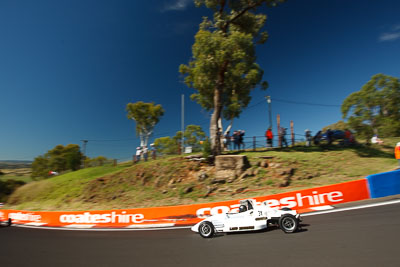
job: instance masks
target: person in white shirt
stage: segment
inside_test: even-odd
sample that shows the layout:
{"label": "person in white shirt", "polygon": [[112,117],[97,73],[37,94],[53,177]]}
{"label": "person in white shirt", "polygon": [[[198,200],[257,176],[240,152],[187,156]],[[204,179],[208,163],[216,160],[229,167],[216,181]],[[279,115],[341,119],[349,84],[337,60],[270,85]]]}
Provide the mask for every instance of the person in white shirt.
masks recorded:
{"label": "person in white shirt", "polygon": [[383,144],[383,141],[380,139],[379,139],[377,135],[374,135],[371,139],[371,143],[374,144]]}
{"label": "person in white shirt", "polygon": [[139,162],[141,157],[142,152],[141,147],[137,147],[136,150],[136,162]]}

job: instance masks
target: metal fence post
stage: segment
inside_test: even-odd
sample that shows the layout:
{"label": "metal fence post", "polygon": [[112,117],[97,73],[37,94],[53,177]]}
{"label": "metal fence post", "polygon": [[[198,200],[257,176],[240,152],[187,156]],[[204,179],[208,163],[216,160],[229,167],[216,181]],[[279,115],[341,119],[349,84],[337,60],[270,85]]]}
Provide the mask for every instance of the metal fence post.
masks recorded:
{"label": "metal fence post", "polygon": [[280,116],[278,113],[277,117],[277,121],[278,135],[278,146],[281,147],[282,147],[282,135],[280,125]]}
{"label": "metal fence post", "polygon": [[293,147],[295,143],[294,130],[294,124],[292,120],[291,120],[290,124],[291,130],[291,137],[292,145]]}

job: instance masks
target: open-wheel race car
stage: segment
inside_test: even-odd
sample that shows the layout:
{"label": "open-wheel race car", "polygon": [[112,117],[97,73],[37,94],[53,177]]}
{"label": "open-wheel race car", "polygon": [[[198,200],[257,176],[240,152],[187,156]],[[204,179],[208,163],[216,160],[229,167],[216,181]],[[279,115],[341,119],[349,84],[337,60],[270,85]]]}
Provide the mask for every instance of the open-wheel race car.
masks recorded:
{"label": "open-wheel race car", "polygon": [[202,237],[207,238],[213,237],[217,233],[226,233],[248,231],[253,231],[265,229],[270,225],[276,224],[286,233],[291,233],[295,232],[299,229],[301,220],[300,215],[294,210],[287,207],[280,208],[273,208],[269,207],[267,201],[265,201],[259,204],[253,199],[240,200],[239,212],[235,213],[226,213],[213,215],[201,221],[192,227],[191,230],[199,233]]}
{"label": "open-wheel race car", "polygon": [[7,219],[9,220],[1,220],[0,218],[0,227],[2,226],[4,227],[11,226],[12,222],[11,218]]}
{"label": "open-wheel race car", "polygon": [[[12,219],[11,218],[7,218],[1,210],[0,211],[0,227],[3,226],[11,226],[12,222]],[[2,204],[1,202],[0,204]]]}

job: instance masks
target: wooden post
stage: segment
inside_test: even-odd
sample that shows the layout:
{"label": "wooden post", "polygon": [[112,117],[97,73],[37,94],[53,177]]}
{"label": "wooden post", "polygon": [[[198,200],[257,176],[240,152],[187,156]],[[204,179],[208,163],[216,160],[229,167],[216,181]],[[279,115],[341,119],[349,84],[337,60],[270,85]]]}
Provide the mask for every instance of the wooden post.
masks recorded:
{"label": "wooden post", "polygon": [[253,136],[253,151],[256,151],[256,136]]}
{"label": "wooden post", "polygon": [[117,159],[114,159],[114,163],[113,164],[115,168],[117,165]]}
{"label": "wooden post", "polygon": [[137,159],[136,155],[133,155],[133,161],[132,161],[134,165],[137,161]]}
{"label": "wooden post", "polygon": [[291,131],[291,135],[292,145],[293,147],[295,143],[294,132],[294,125],[292,119],[290,123]]}
{"label": "wooden post", "polygon": [[280,124],[280,116],[278,113],[277,117],[277,121],[278,137],[278,146],[281,147],[282,147],[282,138]]}

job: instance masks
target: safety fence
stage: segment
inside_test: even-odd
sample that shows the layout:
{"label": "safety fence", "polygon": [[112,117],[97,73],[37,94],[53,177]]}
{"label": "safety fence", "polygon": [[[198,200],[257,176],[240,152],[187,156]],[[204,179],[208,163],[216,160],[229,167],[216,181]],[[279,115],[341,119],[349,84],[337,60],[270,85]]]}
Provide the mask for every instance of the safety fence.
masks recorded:
{"label": "safety fence", "polygon": [[289,137],[281,138],[280,140],[276,137],[272,139],[272,146],[267,144],[267,140],[265,136],[257,136],[243,137],[243,142],[238,145],[231,140],[227,143],[226,148],[231,151],[238,150],[254,150],[262,148],[277,147],[281,147],[294,146],[306,141],[305,137],[304,135],[294,134],[292,138],[289,134]]}

